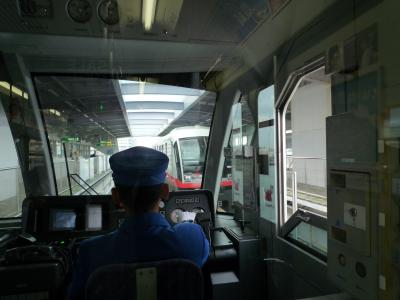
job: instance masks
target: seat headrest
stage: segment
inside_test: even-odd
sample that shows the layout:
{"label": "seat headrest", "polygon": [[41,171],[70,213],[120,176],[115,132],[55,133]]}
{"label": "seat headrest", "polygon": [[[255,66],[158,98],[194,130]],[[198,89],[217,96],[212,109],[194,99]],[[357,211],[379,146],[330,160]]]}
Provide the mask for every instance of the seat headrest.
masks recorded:
{"label": "seat headrest", "polygon": [[[129,264],[117,264],[105,266],[99,268],[91,274],[86,286],[86,299],[90,300],[95,299],[120,299],[141,300],[144,298],[154,297],[160,300],[166,299],[185,300],[203,300],[203,282],[202,273],[199,267],[191,261],[183,259],[169,259],[158,261]],[[147,297],[143,297],[143,282],[145,282],[148,290],[152,284],[155,291],[146,292]]]}

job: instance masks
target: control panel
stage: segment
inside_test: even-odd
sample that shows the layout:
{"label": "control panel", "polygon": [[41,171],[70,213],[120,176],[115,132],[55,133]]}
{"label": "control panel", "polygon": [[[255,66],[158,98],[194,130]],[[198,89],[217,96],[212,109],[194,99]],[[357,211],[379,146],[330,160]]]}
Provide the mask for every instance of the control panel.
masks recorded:
{"label": "control panel", "polygon": [[332,217],[329,221],[330,229],[330,237],[335,241],[339,242],[344,245],[365,256],[371,256],[370,225],[370,181],[369,174],[350,172],[331,171],[329,181],[328,196],[331,201],[328,204],[328,210]]}
{"label": "control panel", "polygon": [[[100,235],[115,230],[125,218],[125,212],[114,205],[110,195],[96,196],[54,196],[32,197],[25,199],[23,206],[23,233],[10,234],[0,237],[4,250],[0,262],[0,277],[7,287],[0,292],[0,296],[6,295],[12,297],[19,295],[40,297],[46,299],[63,299],[73,264],[81,241],[92,236]],[[212,246],[209,259],[205,268],[210,272],[214,270],[224,271],[237,269],[238,257],[234,244],[221,228],[213,229],[214,220],[213,199],[211,192],[203,190],[181,191],[170,193],[168,200],[163,201],[160,210],[173,226],[181,221],[176,219],[177,211],[193,213],[195,217],[194,221],[202,227]],[[10,241],[4,243],[5,238]]]}
{"label": "control panel", "polygon": [[367,295],[373,286],[376,286],[376,263],[373,258],[371,227],[371,216],[370,175],[363,173],[340,171],[331,171],[329,175],[328,194],[328,226],[329,230],[328,237],[328,265],[330,272],[331,278],[342,287],[347,290],[353,290],[356,296]]}
{"label": "control panel", "polygon": [[377,299],[378,291],[378,280],[377,217],[377,205],[378,199],[377,195],[376,146],[376,131],[372,123],[357,118],[353,113],[345,113],[327,118],[327,190],[328,201],[327,206],[328,228],[328,274],[330,279],[339,287],[359,299]]}
{"label": "control panel", "polygon": [[64,197],[52,196],[36,197],[25,199],[23,206],[23,226],[25,232],[34,235],[37,239],[47,241],[53,241],[63,240],[71,238],[84,238],[105,233],[113,230],[118,227],[118,213],[123,214],[114,206],[110,194],[103,196],[62,196]]}

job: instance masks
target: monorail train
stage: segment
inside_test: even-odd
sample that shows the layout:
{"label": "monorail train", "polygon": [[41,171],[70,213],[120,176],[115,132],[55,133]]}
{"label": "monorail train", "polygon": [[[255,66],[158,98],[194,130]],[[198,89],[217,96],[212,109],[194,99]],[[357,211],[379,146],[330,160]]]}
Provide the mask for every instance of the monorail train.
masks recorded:
{"label": "monorail train", "polygon": [[[170,133],[165,136],[161,137],[159,142],[153,147],[158,150],[166,154],[170,160],[167,172],[167,181],[171,191],[190,189],[197,189],[201,188],[204,164],[209,134],[209,128],[200,126],[186,126],[173,129]],[[220,186],[227,189],[231,188],[232,186],[231,174],[227,173],[221,180]]]}

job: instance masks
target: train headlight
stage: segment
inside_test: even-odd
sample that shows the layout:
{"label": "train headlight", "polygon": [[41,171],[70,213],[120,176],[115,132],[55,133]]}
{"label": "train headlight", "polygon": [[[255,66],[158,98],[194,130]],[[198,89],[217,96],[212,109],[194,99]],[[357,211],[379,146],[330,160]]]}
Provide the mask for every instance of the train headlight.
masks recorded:
{"label": "train headlight", "polygon": [[192,181],[192,179],[191,175],[184,175],[184,181],[188,182]]}

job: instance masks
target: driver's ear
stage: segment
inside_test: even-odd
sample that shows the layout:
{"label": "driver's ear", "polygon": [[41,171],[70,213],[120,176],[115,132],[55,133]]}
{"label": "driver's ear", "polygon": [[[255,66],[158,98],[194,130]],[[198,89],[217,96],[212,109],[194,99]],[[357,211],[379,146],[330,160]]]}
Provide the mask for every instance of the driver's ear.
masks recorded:
{"label": "driver's ear", "polygon": [[166,183],[162,184],[161,189],[160,198],[164,199],[168,199],[169,192],[169,188],[168,184],[164,184]]}
{"label": "driver's ear", "polygon": [[123,206],[123,204],[120,197],[118,190],[114,187],[111,190],[112,198],[113,202],[118,208],[122,208]]}

